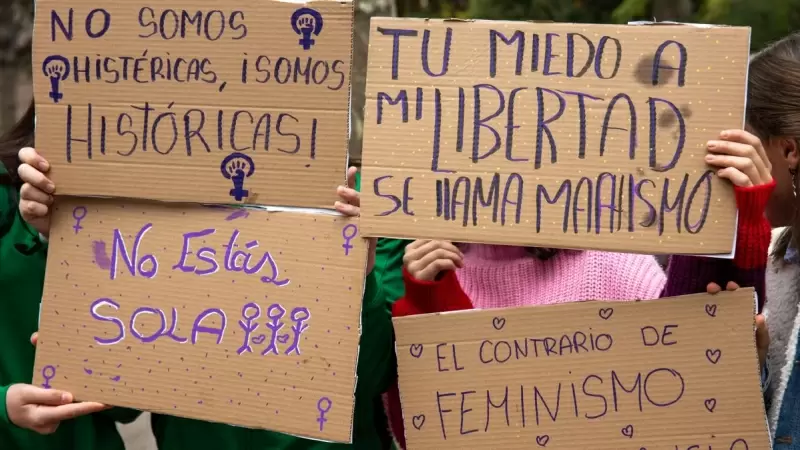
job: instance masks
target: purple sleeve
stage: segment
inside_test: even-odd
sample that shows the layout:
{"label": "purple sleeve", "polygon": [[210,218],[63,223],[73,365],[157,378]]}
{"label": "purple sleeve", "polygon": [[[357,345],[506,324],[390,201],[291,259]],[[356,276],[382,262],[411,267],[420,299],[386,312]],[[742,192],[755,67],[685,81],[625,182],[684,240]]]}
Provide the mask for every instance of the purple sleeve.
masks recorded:
{"label": "purple sleeve", "polygon": [[714,281],[724,288],[727,281],[723,282],[719,280],[721,274],[726,272],[726,266],[730,265],[730,261],[720,259],[678,255],[674,255],[670,257],[667,269],[667,282],[660,297],[671,297],[706,292],[707,284]]}

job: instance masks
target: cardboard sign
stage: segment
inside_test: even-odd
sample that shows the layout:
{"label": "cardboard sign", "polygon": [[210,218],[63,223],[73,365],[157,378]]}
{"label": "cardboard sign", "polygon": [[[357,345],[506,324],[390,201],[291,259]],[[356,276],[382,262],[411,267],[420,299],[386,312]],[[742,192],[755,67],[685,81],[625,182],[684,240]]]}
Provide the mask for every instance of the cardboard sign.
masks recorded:
{"label": "cardboard sign", "polygon": [[720,131],[743,127],[750,29],[682,26],[623,26],[518,22],[456,21],[380,18],[371,22],[363,166],[363,230],[366,235],[408,238],[435,238],[469,242],[612,250],[647,253],[729,254],[733,248],[736,214],[732,188],[704,163],[708,140],[719,138]]}
{"label": "cardboard sign", "polygon": [[400,388],[409,450],[450,448],[469,449],[495,448],[514,449],[617,449],[686,450],[699,449],[750,450],[770,448],[754,341],[754,290],[742,289],[737,292],[628,303],[587,302],[549,306],[439,314],[395,319]]}
{"label": "cardboard sign", "polygon": [[38,150],[52,163],[52,178],[61,194],[83,196],[95,195],[175,201],[330,207],[335,200],[335,186],[341,183],[347,155],[353,10],[352,2],[323,0],[301,3],[272,0],[255,1],[233,0],[222,3],[214,0],[168,1],[147,7],[135,2],[117,2],[38,0],[36,7],[33,60]]}
{"label": "cardboard sign", "polygon": [[160,413],[271,430],[339,442],[350,442],[366,249],[355,222],[338,215],[140,203],[120,203],[109,200],[60,199],[54,211],[34,376],[34,384],[71,391],[76,398]]}

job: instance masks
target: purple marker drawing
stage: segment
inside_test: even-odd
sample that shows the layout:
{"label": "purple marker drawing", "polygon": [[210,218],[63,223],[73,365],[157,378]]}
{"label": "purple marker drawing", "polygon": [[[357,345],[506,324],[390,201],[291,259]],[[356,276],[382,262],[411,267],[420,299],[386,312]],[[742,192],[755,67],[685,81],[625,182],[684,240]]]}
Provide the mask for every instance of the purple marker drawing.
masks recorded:
{"label": "purple marker drawing", "polygon": [[[242,315],[244,320],[240,320],[239,324],[244,331],[244,341],[241,347],[237,350],[237,354],[240,355],[245,352],[252,352],[252,348],[250,346],[252,333],[257,329],[259,325],[256,321],[261,315],[261,309],[259,305],[251,302],[245,305],[242,309]],[[263,343],[264,339],[261,339],[261,342],[256,342],[256,338],[251,341],[257,344]]]}
{"label": "purple marker drawing", "polygon": [[298,355],[301,354],[299,345],[300,343],[301,334],[308,329],[309,325],[307,322],[311,317],[310,311],[305,307],[295,307],[291,313],[291,319],[295,324],[291,327],[294,337],[293,343],[286,349],[285,354],[288,355],[293,352]]}
{"label": "purple marker drawing", "polygon": [[343,228],[342,232],[342,236],[344,240],[342,247],[345,251],[345,256],[349,256],[349,252],[354,246],[349,242],[354,239],[358,232],[358,227],[354,224],[348,224]]}
{"label": "purple marker drawing", "polygon": [[546,447],[549,442],[550,438],[549,435],[540,435],[542,436],[537,436],[536,439],[537,444],[541,447]]}
{"label": "purple marker drawing", "polygon": [[80,224],[81,220],[85,218],[87,214],[87,209],[83,206],[78,206],[73,209],[72,215],[76,222],[73,227],[76,235],[83,228]]}
{"label": "purple marker drawing", "polygon": [[319,427],[320,431],[323,431],[324,423],[328,421],[324,416],[332,409],[332,402],[329,398],[325,397],[321,397],[317,404],[317,408],[320,414],[318,419]]}
{"label": "purple marker drawing", "polygon": [[705,311],[708,316],[713,317],[711,318],[716,317],[717,308],[717,304],[706,304],[705,307]]}
{"label": "purple marker drawing", "polygon": [[56,371],[55,367],[51,365],[46,365],[42,370],[42,374],[44,381],[41,386],[46,389],[51,389],[50,383],[50,379],[51,380],[55,377]]}
{"label": "purple marker drawing", "polygon": [[270,342],[267,347],[262,353],[262,356],[272,353],[278,356],[279,351],[276,343],[278,339],[280,330],[284,325],[281,320],[287,311],[279,304],[275,303],[268,307],[267,316],[270,320],[266,325],[272,332]]}
{"label": "purple marker drawing", "polygon": [[227,221],[231,221],[240,218],[245,218],[249,216],[249,212],[245,209],[238,209],[230,214],[224,219]]}
{"label": "purple marker drawing", "polygon": [[94,258],[94,262],[97,267],[104,270],[108,270],[111,266],[111,260],[106,251],[106,243],[101,240],[97,241],[92,241],[92,249]]}
{"label": "purple marker drawing", "polygon": [[410,346],[410,355],[416,358],[422,357],[421,356],[423,352],[423,344],[414,344]]}
{"label": "purple marker drawing", "polygon": [[706,408],[709,412],[713,413],[717,403],[716,399],[712,398],[704,400],[704,404]]}

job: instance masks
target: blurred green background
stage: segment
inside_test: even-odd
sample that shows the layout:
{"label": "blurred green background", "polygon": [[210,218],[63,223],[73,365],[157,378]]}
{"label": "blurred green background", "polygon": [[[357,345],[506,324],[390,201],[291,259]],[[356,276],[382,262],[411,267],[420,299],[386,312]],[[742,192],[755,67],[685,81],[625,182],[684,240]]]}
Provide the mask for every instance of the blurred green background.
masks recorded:
{"label": "blurred green background", "polygon": [[397,0],[398,16],[449,17],[518,20],[551,20],[560,22],[611,23],[626,23],[632,20],[651,20],[692,22],[749,26],[753,28],[752,49],[758,49],[768,42],[780,38],[794,30],[800,29],[800,0],[594,0]]}

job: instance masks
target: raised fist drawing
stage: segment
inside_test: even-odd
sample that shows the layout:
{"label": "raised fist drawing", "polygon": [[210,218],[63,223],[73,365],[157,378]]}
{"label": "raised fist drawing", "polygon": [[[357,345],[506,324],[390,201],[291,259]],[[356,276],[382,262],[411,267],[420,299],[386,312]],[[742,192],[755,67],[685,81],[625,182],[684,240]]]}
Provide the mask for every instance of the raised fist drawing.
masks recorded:
{"label": "raised fist drawing", "polygon": [[310,33],[314,30],[314,21],[313,17],[304,16],[306,17],[301,17],[298,21],[298,26],[303,32]]}

